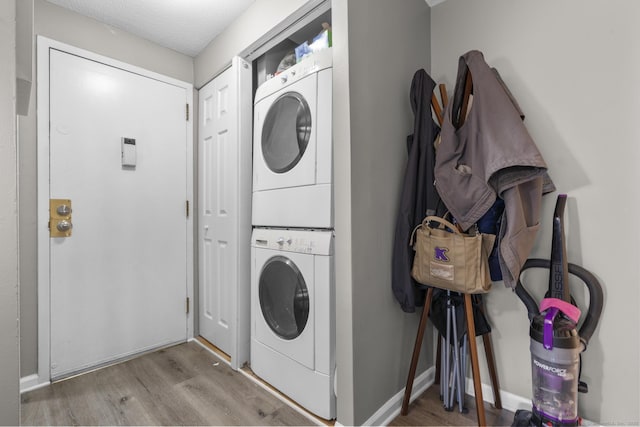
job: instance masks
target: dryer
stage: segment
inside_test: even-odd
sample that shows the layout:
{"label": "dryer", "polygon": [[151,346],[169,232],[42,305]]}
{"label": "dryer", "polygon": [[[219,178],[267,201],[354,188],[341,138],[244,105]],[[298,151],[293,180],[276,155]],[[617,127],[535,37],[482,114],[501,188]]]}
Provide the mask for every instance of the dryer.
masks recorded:
{"label": "dryer", "polygon": [[332,56],[331,48],[316,53],[262,84],[257,90],[254,103],[254,137],[252,223],[257,226],[286,227],[333,228],[332,161]]}
{"label": "dryer", "polygon": [[333,231],[319,231],[254,228],[252,239],[252,253],[251,368],[255,374],[314,414],[326,419],[336,418],[336,397],[334,393],[335,365],[335,318],[333,260]]}

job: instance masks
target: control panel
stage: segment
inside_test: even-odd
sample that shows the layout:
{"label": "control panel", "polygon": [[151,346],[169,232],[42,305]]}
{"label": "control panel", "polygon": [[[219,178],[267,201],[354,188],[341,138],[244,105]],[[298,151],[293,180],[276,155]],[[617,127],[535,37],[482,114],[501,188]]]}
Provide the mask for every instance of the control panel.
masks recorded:
{"label": "control panel", "polygon": [[296,230],[286,229],[267,229],[255,228],[253,234],[252,243],[252,247],[291,252],[321,255],[331,255],[333,251],[333,231],[327,231]]}
{"label": "control panel", "polygon": [[137,162],[136,155],[136,140],[133,138],[121,137],[121,152],[122,166],[129,167],[135,167]]}

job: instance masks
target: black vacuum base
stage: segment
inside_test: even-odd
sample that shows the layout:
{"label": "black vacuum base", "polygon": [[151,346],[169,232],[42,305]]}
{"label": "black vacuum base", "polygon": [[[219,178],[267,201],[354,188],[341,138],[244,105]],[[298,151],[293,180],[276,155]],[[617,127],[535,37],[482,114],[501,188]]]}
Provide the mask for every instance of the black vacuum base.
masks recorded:
{"label": "black vacuum base", "polygon": [[535,412],[524,410],[517,410],[515,414],[513,424],[512,422],[512,427],[542,427],[551,426],[555,427],[566,426],[577,426],[581,425],[580,419],[573,422],[565,423],[560,423],[552,421],[542,417],[541,415],[534,411]]}

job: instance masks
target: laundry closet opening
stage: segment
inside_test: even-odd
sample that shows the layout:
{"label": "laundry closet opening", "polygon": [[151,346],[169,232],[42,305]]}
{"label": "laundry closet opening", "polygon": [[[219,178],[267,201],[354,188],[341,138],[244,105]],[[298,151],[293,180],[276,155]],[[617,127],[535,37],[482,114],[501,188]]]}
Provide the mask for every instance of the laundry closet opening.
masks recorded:
{"label": "laundry closet opening", "polygon": [[332,152],[332,86],[331,13],[329,1],[318,2],[304,17],[293,18],[233,59],[229,67],[199,90],[199,135],[198,139],[199,177],[198,237],[199,253],[199,335],[227,355],[234,370],[245,366],[261,379],[311,412],[325,419],[336,418],[335,373],[335,292],[333,256],[334,224]]}

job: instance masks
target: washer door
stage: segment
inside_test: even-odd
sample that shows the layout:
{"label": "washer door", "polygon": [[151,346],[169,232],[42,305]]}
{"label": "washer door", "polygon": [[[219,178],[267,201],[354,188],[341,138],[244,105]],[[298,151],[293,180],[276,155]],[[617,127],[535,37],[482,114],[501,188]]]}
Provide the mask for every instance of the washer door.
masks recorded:
{"label": "washer door", "polygon": [[314,256],[297,253],[289,253],[271,250],[256,250],[256,258],[255,267],[258,273],[253,280],[254,309],[256,337],[262,343],[312,369],[314,368],[314,287]]}
{"label": "washer door", "polygon": [[303,332],[308,320],[310,303],[308,289],[303,276],[295,264],[289,259],[283,256],[275,256],[268,260],[262,271],[259,281],[259,300],[261,311],[266,322],[273,332],[281,338],[287,340],[295,339]]}
{"label": "washer door", "polygon": [[263,99],[255,105],[254,142],[254,191],[294,187],[316,184],[316,124],[317,74],[314,73]]}

